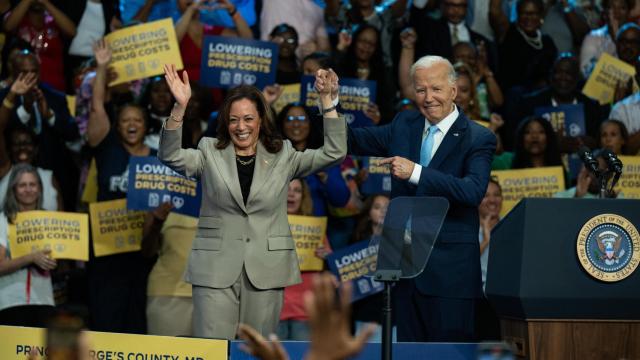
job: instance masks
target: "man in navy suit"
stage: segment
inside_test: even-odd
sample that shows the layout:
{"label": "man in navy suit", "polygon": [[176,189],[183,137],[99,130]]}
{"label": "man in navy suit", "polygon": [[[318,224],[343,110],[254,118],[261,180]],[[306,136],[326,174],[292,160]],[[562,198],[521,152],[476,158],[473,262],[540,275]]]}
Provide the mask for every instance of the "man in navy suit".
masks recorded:
{"label": "man in navy suit", "polygon": [[402,280],[394,290],[398,341],[414,341],[465,342],[474,340],[474,300],[481,295],[480,255],[478,239],[479,221],[477,209],[485,193],[489,179],[492,159],[496,146],[496,138],[489,130],[469,120],[453,103],[457,93],[455,71],[449,61],[439,56],[424,56],[411,67],[410,73],[413,81],[418,110],[399,113],[391,123],[383,126],[349,129],[349,145],[351,154],[385,157],[393,175],[391,196],[439,196],[448,199],[450,206],[427,266],[422,274],[412,280]]}

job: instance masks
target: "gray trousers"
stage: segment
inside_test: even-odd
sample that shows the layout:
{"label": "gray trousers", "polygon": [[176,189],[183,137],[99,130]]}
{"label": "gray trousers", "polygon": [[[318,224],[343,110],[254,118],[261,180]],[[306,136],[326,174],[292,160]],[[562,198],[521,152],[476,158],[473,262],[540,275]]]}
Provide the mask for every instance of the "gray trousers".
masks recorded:
{"label": "gray trousers", "polygon": [[220,289],[198,286],[193,285],[193,336],[203,338],[211,338],[232,340],[236,338],[239,323],[250,325],[265,337],[276,332],[280,313],[283,305],[284,289],[282,288],[263,290],[257,289],[252,285],[243,267],[241,275],[231,287]]}

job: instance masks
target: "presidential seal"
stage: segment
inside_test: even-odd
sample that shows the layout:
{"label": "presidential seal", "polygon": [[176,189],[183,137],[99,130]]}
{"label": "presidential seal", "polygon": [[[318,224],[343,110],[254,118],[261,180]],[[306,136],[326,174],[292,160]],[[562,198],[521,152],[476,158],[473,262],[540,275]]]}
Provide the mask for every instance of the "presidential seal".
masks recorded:
{"label": "presidential seal", "polygon": [[640,264],[640,235],[634,225],[624,217],[613,214],[602,214],[592,218],[586,222],[579,232],[576,248],[579,260],[585,271],[595,278],[607,282],[616,282],[624,279],[632,274]]}

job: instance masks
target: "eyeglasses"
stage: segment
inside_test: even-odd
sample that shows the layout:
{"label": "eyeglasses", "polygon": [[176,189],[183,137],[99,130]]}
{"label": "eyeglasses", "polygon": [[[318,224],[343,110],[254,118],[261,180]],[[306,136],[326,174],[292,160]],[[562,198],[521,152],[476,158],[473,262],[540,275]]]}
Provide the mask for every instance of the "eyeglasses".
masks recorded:
{"label": "eyeglasses", "polygon": [[275,42],[280,43],[286,43],[292,45],[293,45],[297,43],[297,39],[293,37],[290,37],[286,38],[282,36],[278,35],[277,34],[274,38]]}
{"label": "eyeglasses", "polygon": [[301,115],[297,116],[289,115],[288,117],[287,115],[287,120],[290,121],[295,121],[295,120],[303,122],[307,120],[307,117],[305,115]]}

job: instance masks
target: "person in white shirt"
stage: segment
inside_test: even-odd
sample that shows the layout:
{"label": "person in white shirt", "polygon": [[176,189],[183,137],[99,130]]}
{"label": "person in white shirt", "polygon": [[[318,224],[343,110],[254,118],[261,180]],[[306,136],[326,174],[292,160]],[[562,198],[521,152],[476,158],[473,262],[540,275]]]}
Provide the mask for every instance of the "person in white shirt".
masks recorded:
{"label": "person in white shirt", "polygon": [[54,304],[51,278],[49,271],[56,267],[56,261],[50,257],[51,250],[41,250],[16,258],[12,257],[9,236],[9,225],[14,223],[18,212],[42,209],[42,183],[36,169],[28,164],[20,164],[15,166],[9,181],[9,187],[0,217],[0,325],[40,327],[46,326],[47,317],[52,313]]}

